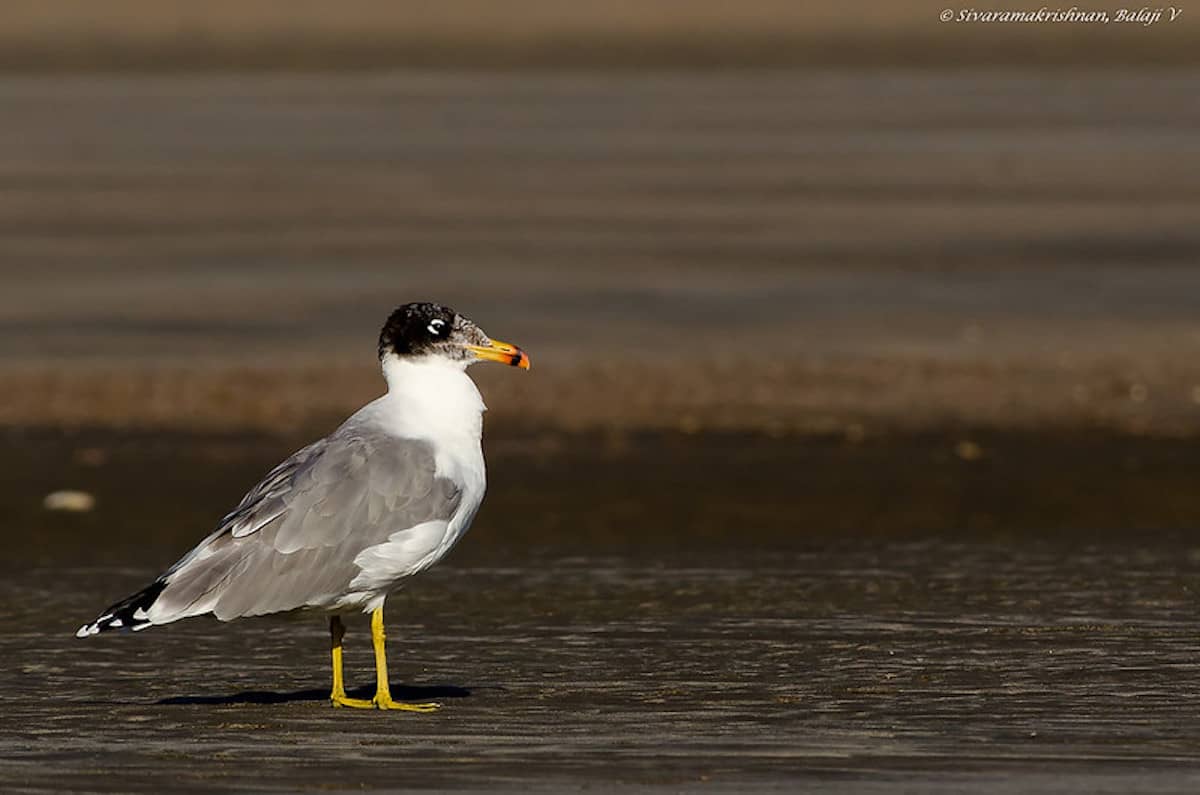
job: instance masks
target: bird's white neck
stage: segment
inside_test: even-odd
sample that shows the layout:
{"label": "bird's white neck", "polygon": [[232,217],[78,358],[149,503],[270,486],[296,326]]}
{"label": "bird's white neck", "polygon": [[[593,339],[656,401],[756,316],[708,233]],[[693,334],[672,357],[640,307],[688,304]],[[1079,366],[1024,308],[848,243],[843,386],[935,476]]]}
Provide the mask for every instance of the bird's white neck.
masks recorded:
{"label": "bird's white neck", "polygon": [[448,439],[454,438],[478,443],[482,432],[482,412],[487,409],[476,386],[466,373],[464,363],[430,357],[419,360],[408,360],[389,354],[381,362],[389,392],[380,402],[392,431],[407,438]]}

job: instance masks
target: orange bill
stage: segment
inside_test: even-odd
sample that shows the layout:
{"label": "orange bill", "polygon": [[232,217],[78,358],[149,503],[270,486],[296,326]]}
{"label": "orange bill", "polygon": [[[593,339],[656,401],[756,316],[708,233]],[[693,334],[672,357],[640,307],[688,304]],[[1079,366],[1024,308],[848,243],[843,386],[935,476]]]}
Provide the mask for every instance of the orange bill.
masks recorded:
{"label": "orange bill", "polygon": [[528,370],[531,365],[529,357],[517,347],[508,343],[492,339],[489,346],[465,345],[467,349],[471,351],[480,359],[494,361]]}

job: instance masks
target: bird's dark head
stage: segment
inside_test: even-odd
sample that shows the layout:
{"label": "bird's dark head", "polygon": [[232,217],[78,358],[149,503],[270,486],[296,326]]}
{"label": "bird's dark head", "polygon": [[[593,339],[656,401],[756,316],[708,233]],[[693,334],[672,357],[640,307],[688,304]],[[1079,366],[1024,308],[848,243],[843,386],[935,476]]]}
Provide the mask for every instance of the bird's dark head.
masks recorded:
{"label": "bird's dark head", "polygon": [[393,355],[403,360],[438,359],[460,363],[464,367],[482,360],[496,361],[525,369],[530,367],[529,356],[513,345],[490,338],[470,320],[447,307],[434,303],[410,303],[397,307],[389,317],[381,330],[378,349],[381,360]]}

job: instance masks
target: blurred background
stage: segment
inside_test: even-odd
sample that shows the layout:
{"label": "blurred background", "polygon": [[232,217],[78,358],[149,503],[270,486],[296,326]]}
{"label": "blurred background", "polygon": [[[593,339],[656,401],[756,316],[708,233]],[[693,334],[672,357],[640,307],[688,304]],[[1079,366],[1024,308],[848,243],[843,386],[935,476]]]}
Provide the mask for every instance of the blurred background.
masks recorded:
{"label": "blurred background", "polygon": [[[439,299],[534,353],[532,376],[475,369],[491,405],[489,435],[543,457],[586,448],[563,441],[572,434],[600,434],[607,450],[624,450],[631,434],[708,439],[740,433],[803,484],[809,448],[830,443],[846,459],[844,476],[871,481],[872,455],[931,454],[952,489],[985,465],[1026,472],[1024,452],[1009,460],[976,437],[999,434],[1023,449],[1067,446],[1094,467],[1100,443],[1114,483],[1159,459],[1123,447],[1173,445],[1200,428],[1200,224],[1200,104],[1196,103],[1199,14],[1149,24],[942,24],[934,2],[865,2],[848,9],[763,0],[730,5],[670,0],[566,6],[553,2],[206,3],[9,3],[0,32],[0,219],[1,424],[21,433],[266,434],[286,445],[323,432],[382,389],[373,354],[378,325],[396,303]],[[1167,494],[1113,521],[1186,525],[1200,505]],[[833,483],[813,494],[831,508],[811,525],[864,526]],[[1007,510],[1037,499],[1023,487],[999,502]],[[42,448],[15,436],[20,459]]]}
{"label": "blurred background", "polygon": [[[532,372],[474,367],[489,406],[486,440],[492,490],[473,532],[441,573],[491,566],[577,571],[578,582],[641,566],[784,567],[780,580],[713,594],[708,576],[671,592],[750,626],[760,610],[815,604],[892,622],[896,611],[1039,615],[1078,597],[1077,617],[1127,615],[1104,600],[1131,587],[1156,622],[1192,609],[1200,460],[1200,9],[1153,21],[1100,24],[940,23],[943,2],[867,0],[848,7],[771,0],[568,3],[540,0],[278,2],[8,1],[0,31],[0,402],[4,571],[24,572],[5,602],[15,617],[32,592],[48,600],[70,565],[77,594],[58,596],[69,629],[187,549],[272,465],[381,392],[374,340],[390,309],[409,300],[440,300],[531,353]],[[985,607],[907,583],[948,576],[980,581],[1012,564]],[[44,496],[76,489],[93,501],[56,503],[83,511],[47,511]],[[1132,585],[1104,579],[1136,570],[1146,576]],[[1057,549],[1027,566],[1020,551]],[[1047,580],[1069,590],[1040,601]],[[835,559],[848,580],[829,585]],[[611,596],[602,583],[579,600]],[[961,543],[993,545],[964,556]]]}

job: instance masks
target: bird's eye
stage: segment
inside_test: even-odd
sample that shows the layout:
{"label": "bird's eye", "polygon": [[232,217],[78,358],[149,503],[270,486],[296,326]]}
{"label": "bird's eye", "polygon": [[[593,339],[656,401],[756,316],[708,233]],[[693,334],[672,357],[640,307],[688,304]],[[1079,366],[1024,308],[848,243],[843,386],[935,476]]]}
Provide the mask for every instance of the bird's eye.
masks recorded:
{"label": "bird's eye", "polygon": [[443,328],[445,325],[445,321],[438,319],[433,319],[427,327],[427,331],[434,336],[440,336],[443,332]]}

